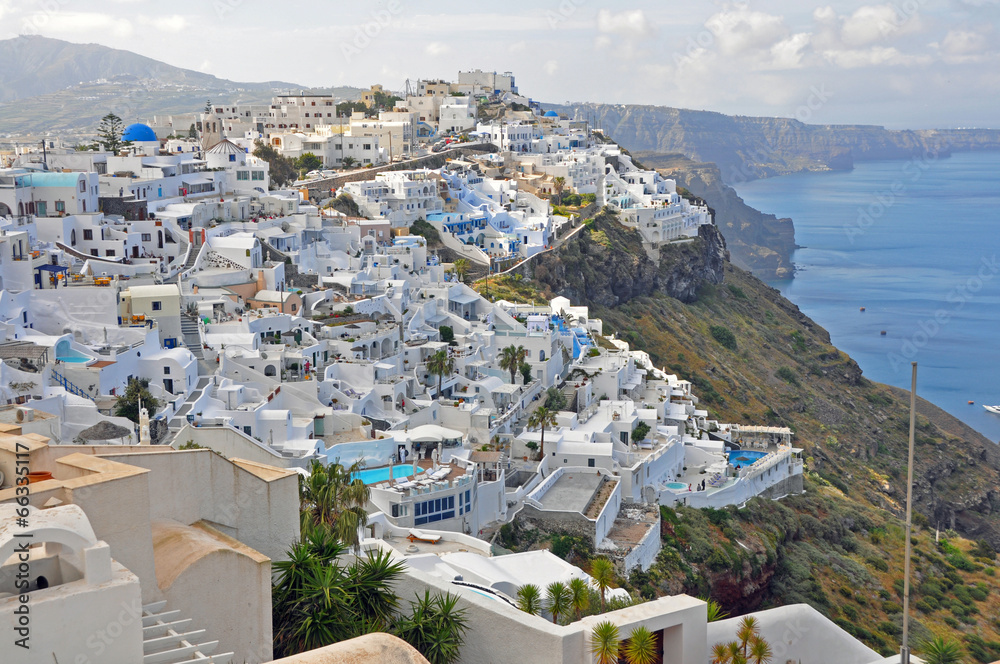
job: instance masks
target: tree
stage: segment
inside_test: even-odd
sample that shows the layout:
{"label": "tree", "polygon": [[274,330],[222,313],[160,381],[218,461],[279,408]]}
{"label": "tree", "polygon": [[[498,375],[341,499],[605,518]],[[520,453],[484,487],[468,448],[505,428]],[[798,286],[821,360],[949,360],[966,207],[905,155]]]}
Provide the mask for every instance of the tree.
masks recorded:
{"label": "tree", "polygon": [[257,140],[252,155],[263,160],[269,164],[269,173],[270,181],[279,187],[293,182],[296,176],[296,169],[292,160],[282,155],[273,147],[264,143],[263,141]]}
{"label": "tree", "polygon": [[712,664],[731,664],[732,660],[732,654],[727,644],[723,643],[716,643],[712,649],[712,658],[711,660]]}
{"label": "tree", "polygon": [[754,637],[758,636],[758,624],[756,618],[748,615],[743,617],[739,624],[736,635],[739,642],[741,652],[744,659],[747,657],[747,650],[748,646]]}
{"label": "tree", "polygon": [[601,608],[602,614],[605,610],[606,602],[606,592],[611,586],[614,581],[615,574],[613,565],[610,560],[604,557],[598,557],[593,559],[591,569],[591,575],[598,587],[601,599]]}
{"label": "tree", "polygon": [[539,615],[541,610],[541,592],[537,585],[531,584],[526,584],[519,587],[517,593],[517,605],[519,609],[532,615]]}
{"label": "tree", "polygon": [[729,614],[724,611],[719,603],[711,599],[706,600],[707,610],[707,622],[714,622],[726,618]]}
{"label": "tree", "polygon": [[350,156],[344,156],[342,162],[343,170],[349,170],[352,166],[356,164],[356,159]]}
{"label": "tree", "polygon": [[205,105],[204,109],[204,113],[208,114],[212,112],[212,105],[210,99],[207,99]]}
{"label": "tree", "polygon": [[608,621],[602,621],[593,628],[591,635],[591,652],[595,657],[598,664],[617,664],[619,657],[619,631],[616,625]]}
{"label": "tree", "polygon": [[519,367],[519,372],[521,373],[523,382],[524,385],[528,385],[531,381],[532,375],[532,369],[530,365],[526,362],[522,362]]}
{"label": "tree", "polygon": [[502,349],[499,363],[500,369],[509,371],[510,375],[510,383],[516,384],[515,375],[521,364],[523,363],[527,353],[523,346],[517,346],[511,345]]}
{"label": "tree", "polygon": [[639,422],[633,431],[632,438],[633,441],[639,441],[644,440],[646,436],[651,430],[650,426],[644,422]]}
{"label": "tree", "polygon": [[585,610],[589,607],[590,597],[590,588],[587,582],[581,578],[574,578],[569,582],[570,604],[575,614],[577,621],[581,618]]}
{"label": "tree", "polygon": [[353,475],[362,469],[362,462],[356,462],[347,468],[336,462],[326,466],[314,460],[310,467],[310,475],[300,483],[300,506],[302,517],[302,531],[306,534],[312,527],[326,527],[339,540],[357,549],[359,545],[359,529],[364,527],[368,521],[367,505],[371,492],[361,479],[352,479]]}
{"label": "tree", "polygon": [[771,647],[767,641],[755,634],[751,640],[749,646],[749,650],[747,659],[749,664],[768,664],[773,656],[773,652]]}
{"label": "tree", "polygon": [[556,411],[563,410],[567,404],[567,400],[565,394],[555,386],[547,388],[545,395],[544,407]]}
{"label": "tree", "polygon": [[454,358],[450,357],[447,350],[442,349],[434,353],[427,361],[427,368],[433,374],[438,376],[438,396],[440,397],[442,393],[443,376],[449,374],[454,370],[455,364]]}
{"label": "tree", "polygon": [[541,428],[540,445],[539,447],[541,456],[544,456],[544,434],[547,427],[555,426],[556,422],[556,412],[542,406],[537,408],[530,416],[528,422],[528,427],[532,428],[537,426]]}
{"label": "tree", "polygon": [[305,173],[320,169],[323,165],[322,159],[311,152],[306,152],[296,159],[294,163],[297,169],[301,172]]}
{"label": "tree", "polygon": [[197,138],[197,131],[196,126],[193,122],[189,127],[188,134],[188,138],[194,139]]}
{"label": "tree", "polygon": [[558,581],[549,584],[546,591],[546,607],[552,615],[553,623],[558,623],[558,617],[566,613],[570,609],[572,597],[570,591],[564,583]]}
{"label": "tree", "polygon": [[439,328],[439,332],[441,341],[450,344],[455,339],[453,327],[442,325]]}
{"label": "tree", "polygon": [[454,269],[460,281],[464,282],[465,278],[469,268],[469,261],[464,258],[460,258],[454,261]]}
{"label": "tree", "polygon": [[566,177],[558,176],[554,178],[553,187],[555,192],[556,204],[561,206],[562,200],[562,196],[566,183]]}
{"label": "tree", "polygon": [[98,142],[106,151],[116,154],[123,148],[129,147],[132,145],[131,141],[122,141],[122,135],[124,131],[124,124],[121,118],[111,112],[102,118],[97,131],[98,137]]}
{"label": "tree", "polygon": [[151,413],[155,413],[160,405],[159,400],[155,398],[149,390],[149,380],[144,378],[138,379],[132,378],[128,383],[124,394],[117,399],[115,407],[115,415],[127,418],[135,423],[139,422],[140,403]]}
{"label": "tree", "polygon": [[939,636],[935,636],[923,642],[920,646],[920,652],[926,664],[959,664],[962,660],[965,654],[961,646],[953,640],[949,639],[945,639]]}
{"label": "tree", "polygon": [[394,629],[396,634],[422,653],[431,664],[450,664],[459,658],[464,633],[468,628],[464,610],[457,609],[458,596],[450,594],[431,596],[430,592],[425,590],[425,595],[410,603],[410,615],[399,619]]}
{"label": "tree", "polygon": [[641,625],[633,629],[633,630],[624,645],[624,653],[626,661],[630,664],[653,664],[656,658],[656,637],[647,627]]}

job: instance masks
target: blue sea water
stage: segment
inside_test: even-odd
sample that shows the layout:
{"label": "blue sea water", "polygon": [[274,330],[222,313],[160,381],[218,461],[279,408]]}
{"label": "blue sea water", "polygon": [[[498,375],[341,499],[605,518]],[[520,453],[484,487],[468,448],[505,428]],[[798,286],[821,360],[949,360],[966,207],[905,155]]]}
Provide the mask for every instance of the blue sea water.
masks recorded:
{"label": "blue sea water", "polygon": [[850,172],[798,174],[740,184],[735,188],[750,206],[794,221],[798,246],[792,257],[797,269],[795,278],[770,283],[831,333],[833,343],[854,358],[869,379],[909,389],[911,360],[918,362],[918,394],[963,420],[995,442],[1000,438],[1000,417],[984,411],[982,404],[1000,404],[1000,151],[908,160],[860,163]]}

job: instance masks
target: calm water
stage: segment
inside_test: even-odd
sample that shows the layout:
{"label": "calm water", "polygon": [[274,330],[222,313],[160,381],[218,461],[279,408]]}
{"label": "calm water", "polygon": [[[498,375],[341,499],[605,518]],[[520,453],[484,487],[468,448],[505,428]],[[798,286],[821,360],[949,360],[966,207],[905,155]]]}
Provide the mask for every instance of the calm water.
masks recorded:
{"label": "calm water", "polygon": [[1000,416],[987,413],[981,404],[1000,404],[1000,191],[1000,152],[912,160],[864,163],[848,173],[799,174],[741,184],[736,189],[751,207],[794,220],[799,248],[792,256],[798,270],[795,279],[770,283],[830,332],[834,344],[852,356],[870,379],[909,389],[911,360],[919,362],[918,393],[996,441],[1000,438]]}

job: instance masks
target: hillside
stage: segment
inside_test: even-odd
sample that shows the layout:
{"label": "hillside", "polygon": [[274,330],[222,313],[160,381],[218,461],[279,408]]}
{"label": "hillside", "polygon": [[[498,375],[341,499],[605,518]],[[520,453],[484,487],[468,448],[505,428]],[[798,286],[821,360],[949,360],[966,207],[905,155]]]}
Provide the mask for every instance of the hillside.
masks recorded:
{"label": "hillside", "polygon": [[[301,90],[302,86],[280,81],[258,82],[234,82],[208,74],[177,67],[128,51],[92,44],[79,44],[37,36],[23,36],[0,41],[0,133],[13,135],[34,134],[68,134],[93,129],[104,114],[114,112],[129,122],[146,119],[152,115],[199,111],[208,98],[220,104],[238,100],[246,103],[266,103],[277,93]],[[348,98],[355,98],[359,92],[355,87],[322,90]]]}
{"label": "hillside", "polygon": [[[859,625],[854,632],[873,646],[886,650],[898,614],[901,546],[900,521],[904,509],[908,418],[908,394],[865,379],[855,361],[831,345],[828,333],[777,292],[749,274],[719,259],[725,252],[719,233],[706,229],[695,242],[662,248],[659,267],[643,254],[636,233],[621,226],[605,211],[556,251],[529,262],[512,281],[523,293],[533,288],[539,297],[564,295],[591,307],[591,314],[604,320],[606,330],[649,352],[655,364],[692,381],[704,407],[721,421],[792,426],[795,445],[803,448],[808,474],[806,495],[779,502],[755,501],[745,511],[726,510],[727,516],[677,513],[692,526],[664,532],[665,551],[648,579],[636,579],[636,589],[648,584],[659,593],[684,589],[715,594],[733,612],[788,601],[807,601],[834,618]],[[919,404],[914,495],[918,521],[931,528],[952,529],[976,542],[954,539],[963,556],[974,550],[985,559],[973,564],[954,552],[928,542],[934,535],[921,534],[917,556],[920,579],[943,575],[954,585],[984,584],[993,602],[1000,593],[992,573],[993,550],[1000,546],[997,481],[1000,453],[996,445],[923,400]],[[1000,641],[989,606],[963,603],[968,591],[952,591],[928,585],[914,600],[930,597],[923,621],[929,626],[977,634],[987,641]],[[737,338],[735,350],[721,345],[711,334],[714,326],[726,328]],[[712,537],[696,524],[703,518],[717,518],[720,537]],[[622,285],[608,275],[635,274]],[[695,539],[710,549],[696,553]]]}

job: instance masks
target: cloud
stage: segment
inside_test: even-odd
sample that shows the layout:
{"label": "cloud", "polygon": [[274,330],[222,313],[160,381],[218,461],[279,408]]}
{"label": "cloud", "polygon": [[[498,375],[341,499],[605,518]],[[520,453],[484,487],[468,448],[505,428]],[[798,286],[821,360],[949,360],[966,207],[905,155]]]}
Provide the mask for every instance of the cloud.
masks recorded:
{"label": "cloud", "polygon": [[188,26],[186,18],[177,14],[168,16],[152,17],[152,18],[144,16],[137,18],[139,25],[151,27],[166,33],[179,33],[185,30]]}
{"label": "cloud", "polygon": [[556,74],[559,68],[559,63],[555,60],[548,60],[544,66],[544,70],[548,75],[552,76]]}
{"label": "cloud", "polygon": [[32,18],[32,23],[42,34],[63,36],[75,41],[79,40],[82,35],[99,33],[110,37],[123,38],[131,38],[134,34],[134,25],[127,19],[113,16],[108,14],[84,12],[56,12],[52,13],[42,12]]}
{"label": "cloud", "polygon": [[526,51],[528,47],[527,42],[523,40],[513,43],[508,46],[508,51],[511,53],[520,53]]}
{"label": "cloud", "polygon": [[785,38],[789,31],[782,17],[748,9],[744,7],[735,7],[718,13],[710,17],[705,23],[706,27],[713,35],[720,52],[728,56],[736,56],[770,50],[772,46]]}
{"label": "cloud", "polygon": [[599,32],[615,34],[625,37],[644,39],[654,36],[656,32],[655,28],[641,9],[627,10],[617,13],[613,13],[609,10],[603,9],[597,13],[597,28]]}
{"label": "cloud", "polygon": [[425,54],[435,57],[450,54],[452,51],[451,47],[444,43],[435,41],[427,44],[424,50]]}

